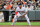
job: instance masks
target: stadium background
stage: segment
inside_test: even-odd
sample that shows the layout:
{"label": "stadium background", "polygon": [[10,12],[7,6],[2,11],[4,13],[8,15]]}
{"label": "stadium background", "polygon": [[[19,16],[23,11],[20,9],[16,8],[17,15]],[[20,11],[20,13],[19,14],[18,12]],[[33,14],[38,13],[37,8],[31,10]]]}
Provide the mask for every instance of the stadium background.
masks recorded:
{"label": "stadium background", "polygon": [[[40,16],[39,13],[40,15],[40,10],[31,10],[33,11],[28,11],[28,16],[32,22],[32,20],[38,20],[36,21],[40,20]],[[24,18],[18,18],[18,20],[27,20]],[[23,0],[26,2],[28,0]],[[11,0],[7,0],[5,1],[9,1]],[[18,1],[16,0],[15,0],[13,1]],[[34,1],[39,1],[37,0],[36,0]],[[15,13],[14,11],[13,14]],[[7,13],[9,14],[9,12]],[[32,0],[30,0],[30,1],[31,1]],[[10,15],[8,15],[8,16],[9,16]],[[7,18],[7,17],[6,16],[6,18]],[[9,17],[8,18],[9,20]]]}
{"label": "stadium background", "polygon": [[[31,10],[33,11],[28,11],[28,13],[27,13],[30,20],[31,22],[32,20],[31,25],[40,25],[40,10]],[[15,23],[15,25],[29,25],[25,23],[27,23],[25,18],[18,18],[18,22]],[[9,24],[9,21],[5,21],[5,22],[0,23],[0,25],[11,25],[12,23],[11,21]],[[7,20],[9,19],[9,16],[11,13],[10,14],[8,10],[8,14],[9,15],[5,18],[8,18],[4,20]],[[13,17],[15,13],[16,12],[13,12]],[[7,12],[7,11],[3,11],[3,12]],[[6,15],[5,13],[4,15]],[[24,1],[25,1],[26,0],[24,0]],[[37,1],[38,0],[36,0],[36,1]]]}

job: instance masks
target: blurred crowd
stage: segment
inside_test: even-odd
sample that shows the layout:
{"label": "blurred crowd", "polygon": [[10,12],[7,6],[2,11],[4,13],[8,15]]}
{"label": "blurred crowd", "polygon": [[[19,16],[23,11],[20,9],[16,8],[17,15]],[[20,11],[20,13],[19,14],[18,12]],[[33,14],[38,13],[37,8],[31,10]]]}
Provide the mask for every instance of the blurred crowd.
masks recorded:
{"label": "blurred crowd", "polygon": [[[9,18],[11,16],[12,13],[11,12],[9,12],[9,9],[10,11],[15,11],[17,7],[19,7],[19,5],[21,3],[22,7],[28,8],[29,10],[40,10],[40,0],[0,0],[0,16],[3,16],[3,18],[2,18],[2,22],[5,20],[6,23],[9,20]],[[6,11],[6,10],[8,10]],[[5,18],[3,19],[3,18]],[[3,11],[3,12],[2,12]],[[3,14],[2,14],[3,13]],[[9,15],[10,14],[10,15]],[[3,15],[4,15],[4,16]],[[1,18],[1,17],[0,18]],[[0,19],[1,20],[1,19]]]}
{"label": "blurred crowd", "polygon": [[25,0],[4,0],[5,1],[1,0],[0,1],[0,10],[4,10],[4,9],[8,10],[12,10],[16,9],[19,5],[21,3],[23,7],[29,8],[27,7],[29,7],[33,10],[40,10],[40,0],[34,1],[36,0],[33,0],[29,1],[31,0],[26,0],[28,2],[25,2]]}

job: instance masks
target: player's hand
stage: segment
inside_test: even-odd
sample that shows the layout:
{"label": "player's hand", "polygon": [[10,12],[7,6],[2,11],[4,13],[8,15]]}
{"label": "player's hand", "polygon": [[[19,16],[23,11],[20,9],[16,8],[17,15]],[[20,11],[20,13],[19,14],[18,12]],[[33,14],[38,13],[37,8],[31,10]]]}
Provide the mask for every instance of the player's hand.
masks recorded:
{"label": "player's hand", "polygon": [[20,16],[23,18],[24,18],[25,15]]}

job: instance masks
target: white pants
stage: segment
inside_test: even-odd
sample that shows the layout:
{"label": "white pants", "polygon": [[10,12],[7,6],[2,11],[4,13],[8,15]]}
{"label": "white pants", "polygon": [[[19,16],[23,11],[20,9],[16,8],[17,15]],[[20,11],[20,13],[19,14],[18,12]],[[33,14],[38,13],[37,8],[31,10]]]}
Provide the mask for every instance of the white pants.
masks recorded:
{"label": "white pants", "polygon": [[[13,22],[13,26],[16,20],[17,22],[17,17],[18,19],[21,15],[19,12],[18,14],[14,16]],[[28,17],[26,13],[25,17],[29,25],[31,25]]]}

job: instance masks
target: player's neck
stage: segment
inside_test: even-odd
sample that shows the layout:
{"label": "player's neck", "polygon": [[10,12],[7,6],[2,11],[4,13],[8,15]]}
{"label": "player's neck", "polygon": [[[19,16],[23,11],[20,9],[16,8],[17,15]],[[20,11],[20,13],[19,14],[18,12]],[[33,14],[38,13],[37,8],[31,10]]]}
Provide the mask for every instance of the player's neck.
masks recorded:
{"label": "player's neck", "polygon": [[29,6],[28,8],[30,8]]}
{"label": "player's neck", "polygon": [[21,9],[22,9],[22,7],[18,7]]}

